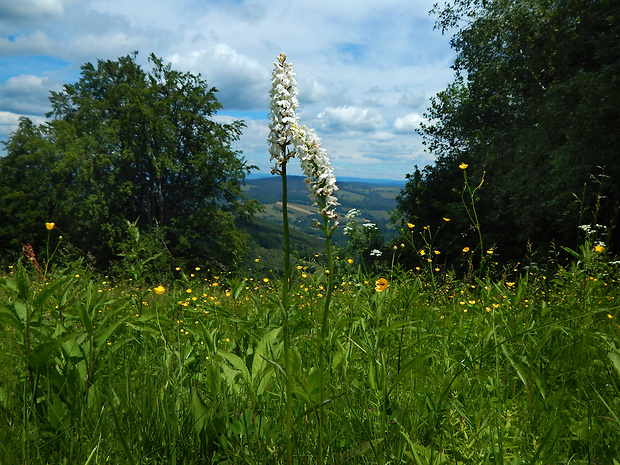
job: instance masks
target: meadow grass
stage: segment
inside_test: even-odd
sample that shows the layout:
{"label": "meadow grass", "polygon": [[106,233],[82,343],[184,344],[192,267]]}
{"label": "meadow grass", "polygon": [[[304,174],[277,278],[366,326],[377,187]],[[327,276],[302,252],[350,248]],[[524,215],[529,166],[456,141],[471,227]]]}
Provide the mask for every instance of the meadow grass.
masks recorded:
{"label": "meadow grass", "polygon": [[[327,280],[317,263],[302,263],[292,269],[288,322],[291,349],[288,374],[284,369],[281,300],[283,282],[270,276],[219,275],[205,269],[180,270],[175,281],[148,284],[146,277],[109,279],[80,269],[51,270],[43,282],[30,264],[20,262],[6,270],[0,282],[0,410],[0,464],[195,464],[274,464],[286,462],[285,397],[287,375],[292,380],[294,464],[314,464],[317,458],[320,387],[316,343],[322,329]],[[585,246],[571,263],[544,270],[532,267],[486,277],[459,280],[442,272],[387,270],[381,275],[364,275],[352,264],[344,263],[334,281],[325,347],[324,449],[326,463],[395,464],[620,464],[620,320],[617,270]],[[375,285],[379,276],[388,280],[388,288]]]}

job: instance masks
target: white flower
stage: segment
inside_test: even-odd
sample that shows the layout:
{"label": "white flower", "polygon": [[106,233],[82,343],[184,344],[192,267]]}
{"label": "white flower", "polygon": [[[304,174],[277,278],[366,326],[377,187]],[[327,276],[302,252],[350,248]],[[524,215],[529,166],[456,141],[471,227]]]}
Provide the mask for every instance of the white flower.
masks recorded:
{"label": "white flower", "polygon": [[377,229],[379,228],[373,223],[365,223],[361,225],[363,226],[362,227]]}
{"label": "white flower", "polygon": [[377,249],[373,249],[370,253],[371,256],[381,257],[382,253],[381,251]]}
{"label": "white flower", "polygon": [[337,199],[333,194],[338,188],[336,185],[336,179],[325,150],[321,148],[319,139],[312,130],[308,130],[305,126],[301,127],[297,124],[292,126],[292,140],[301,163],[302,169],[306,177],[305,182],[308,188],[311,193],[309,197],[315,204],[319,206],[321,215],[330,219],[336,219],[337,215],[334,209],[338,204]]}
{"label": "white flower", "polygon": [[362,213],[357,209],[353,208],[348,211],[348,213],[344,216],[348,219],[351,219],[356,217],[360,215]]}
{"label": "white flower", "polygon": [[281,53],[274,64],[274,68],[272,78],[272,88],[270,92],[270,112],[269,116],[272,120],[270,124],[270,133],[268,139],[270,145],[269,152],[271,156],[270,161],[277,160],[272,170],[272,174],[279,173],[281,165],[286,162],[295,155],[294,151],[287,151],[287,147],[291,140],[291,128],[297,124],[298,119],[296,114],[296,110],[298,106],[296,83],[291,65],[286,62],[286,55]]}

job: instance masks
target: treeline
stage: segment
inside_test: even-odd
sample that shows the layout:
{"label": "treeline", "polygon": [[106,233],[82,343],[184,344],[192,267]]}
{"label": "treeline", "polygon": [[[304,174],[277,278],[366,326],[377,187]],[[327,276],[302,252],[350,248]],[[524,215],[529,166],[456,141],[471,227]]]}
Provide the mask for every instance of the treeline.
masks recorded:
{"label": "treeline", "polygon": [[78,250],[76,255],[91,256],[95,266],[106,267],[132,247],[132,231],[140,230],[140,246],[146,254],[164,252],[175,260],[220,264],[231,268],[244,257],[248,237],[235,226],[235,219],[251,214],[258,205],[242,196],[241,184],[252,167],[230,146],[241,134],[243,123],[221,124],[212,119],[221,106],[215,96],[216,91],[198,76],[177,71],[152,54],[149,59],[150,70],[138,66],[135,53],[115,60],[83,65],[79,81],[51,94],[50,122],[38,125],[24,117],[6,145],[7,155],[0,159],[0,247],[6,258],[21,254],[23,244],[32,244],[35,250],[42,251],[47,245],[46,222],[55,222],[54,244],[61,233],[63,242]]}
{"label": "treeline", "polygon": [[[456,30],[450,42],[456,53],[454,82],[433,98],[421,131],[427,149],[436,156],[436,164],[414,171],[401,195],[395,220],[408,233],[407,223],[430,226],[429,231],[441,230],[433,245],[449,257],[461,256],[463,248],[494,249],[495,259],[514,260],[546,254],[554,245],[574,247],[588,238],[611,252],[618,243],[617,221],[620,197],[620,4],[615,0],[519,0],[457,0],[435,10],[438,29]],[[478,236],[478,226],[482,234],[482,242]]]}

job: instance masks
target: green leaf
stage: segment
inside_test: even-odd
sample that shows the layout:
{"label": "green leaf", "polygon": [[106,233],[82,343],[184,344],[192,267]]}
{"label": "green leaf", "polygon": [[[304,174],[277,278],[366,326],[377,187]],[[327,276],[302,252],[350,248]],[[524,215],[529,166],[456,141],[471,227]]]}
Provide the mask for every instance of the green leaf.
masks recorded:
{"label": "green leaf", "polygon": [[269,350],[276,340],[280,332],[281,328],[276,328],[266,333],[261,340],[255,349],[252,364],[252,378],[255,383],[260,381],[263,372],[268,364],[265,358],[270,355]]}
{"label": "green leaf", "polygon": [[[33,301],[33,305],[36,307],[42,306],[45,301],[60,287],[67,282],[71,278],[68,276],[64,276],[45,285],[41,291],[37,294]],[[67,292],[67,290],[64,291]]]}
{"label": "green leaf", "polygon": [[610,352],[606,355],[610,360],[611,361],[614,368],[620,377],[620,353],[616,352]]}
{"label": "green leaf", "polygon": [[241,373],[244,380],[248,386],[252,386],[251,385],[252,380],[249,372],[247,367],[242,359],[235,354],[226,351],[218,350],[217,354],[226,360],[231,363],[232,366]]}
{"label": "green leaf", "polygon": [[61,346],[61,341],[55,340],[42,343],[33,348],[29,358],[30,365],[35,371],[45,366],[48,362],[50,358],[51,354],[59,350]]}
{"label": "green leaf", "polygon": [[199,435],[203,429],[206,421],[209,417],[209,410],[198,392],[197,386],[194,384],[192,387],[192,394],[191,409],[193,421],[194,429],[197,435]]}

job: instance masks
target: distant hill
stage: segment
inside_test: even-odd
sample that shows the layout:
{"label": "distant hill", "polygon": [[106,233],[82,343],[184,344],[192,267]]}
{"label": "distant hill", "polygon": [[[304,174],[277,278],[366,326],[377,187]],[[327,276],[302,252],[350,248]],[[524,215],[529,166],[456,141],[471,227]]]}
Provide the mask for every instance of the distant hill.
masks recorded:
{"label": "distant hill", "polygon": [[[397,207],[396,198],[405,184],[397,181],[387,181],[385,185],[375,180],[344,181],[351,178],[339,178],[336,195],[340,204],[336,209],[342,226],[337,229],[333,237],[334,244],[344,247],[347,240],[342,227],[346,221],[344,217],[350,209],[356,208],[362,214],[355,219],[360,223],[376,223],[386,240],[395,236],[396,232],[390,223],[389,212]],[[278,176],[247,178],[243,189],[248,198],[258,200],[265,208],[264,212],[256,215],[252,223],[246,223],[239,225],[251,235],[253,254],[262,256],[260,264],[276,266],[271,260],[262,260],[267,257],[274,257],[276,264],[280,257],[282,245],[282,179]],[[293,248],[304,255],[312,251],[322,251],[321,233],[314,225],[316,220],[320,219],[317,210],[308,197],[309,193],[302,176],[287,176],[287,185],[289,222],[293,237]]]}
{"label": "distant hill", "polygon": [[[396,197],[404,186],[398,185],[399,181],[388,181],[388,185],[374,181],[349,181],[339,180],[336,195],[341,205],[337,208],[338,214],[343,215],[353,208],[359,209],[364,215],[368,214],[381,217],[387,217],[387,211],[392,210],[396,207]],[[249,198],[256,199],[264,205],[277,203],[281,201],[282,180],[278,175],[270,177],[246,180],[244,191]],[[288,202],[296,204],[312,206],[312,202],[308,198],[309,194],[303,176],[287,176],[288,192]]]}

